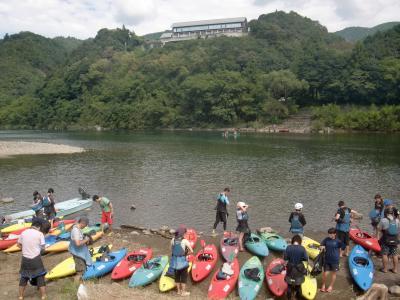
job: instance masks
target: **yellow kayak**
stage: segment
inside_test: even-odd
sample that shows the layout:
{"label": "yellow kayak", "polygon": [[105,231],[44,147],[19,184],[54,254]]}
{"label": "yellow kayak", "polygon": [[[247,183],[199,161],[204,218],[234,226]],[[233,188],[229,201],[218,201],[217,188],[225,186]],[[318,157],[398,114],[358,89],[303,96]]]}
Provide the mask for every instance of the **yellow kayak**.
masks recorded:
{"label": "yellow kayak", "polygon": [[1,228],[1,233],[9,233],[26,228],[31,227],[32,222],[24,222],[20,223],[17,223],[6,227],[2,229]]}
{"label": "yellow kayak", "polygon": [[306,299],[310,300],[315,299],[317,292],[318,287],[317,286],[317,280],[316,278],[311,276],[310,273],[312,269],[311,265],[310,265],[306,262],[304,262],[305,267],[308,269],[308,273],[305,277],[305,279],[301,286],[301,288],[302,296]]}
{"label": "yellow kayak", "polygon": [[[63,232],[60,229],[56,228],[55,228],[51,230],[50,233],[52,235],[59,235]],[[69,231],[72,227],[75,224],[66,224],[64,228],[64,231]]]}
{"label": "yellow kayak", "polygon": [[[73,257],[71,256],[55,266],[51,271],[46,274],[45,278],[49,280],[53,280],[56,279],[73,275],[76,273],[75,267],[75,263]],[[99,257],[103,254],[98,252],[101,247],[100,246],[98,247],[93,248],[93,261],[95,261],[97,257]],[[110,250],[111,249],[113,245],[109,244],[111,245],[105,245],[108,246]]]}
{"label": "yellow kayak", "polygon": [[[45,249],[46,253],[56,253],[60,252],[67,251],[70,243],[70,241],[60,241],[50,246]],[[99,239],[103,236],[104,232],[100,231],[95,234],[91,236],[93,240],[93,241],[97,241]]]}
{"label": "yellow kayak", "polygon": [[303,237],[302,242],[302,246],[305,248],[308,255],[311,259],[315,259],[318,255],[320,252],[320,248],[319,250],[320,243],[312,239],[307,237]]}
{"label": "yellow kayak", "polygon": [[[167,276],[166,275],[167,272],[169,267],[169,262],[164,269],[162,274],[160,278],[159,285],[159,290],[162,292],[170,291],[176,287],[176,283],[174,278]],[[189,262],[188,274],[191,271],[192,263],[193,262]]]}

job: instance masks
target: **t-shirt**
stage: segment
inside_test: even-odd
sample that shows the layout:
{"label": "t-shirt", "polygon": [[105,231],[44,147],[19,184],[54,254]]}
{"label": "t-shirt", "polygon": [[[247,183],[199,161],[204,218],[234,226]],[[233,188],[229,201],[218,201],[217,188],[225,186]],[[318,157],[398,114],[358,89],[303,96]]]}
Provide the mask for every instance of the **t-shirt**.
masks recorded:
{"label": "t-shirt", "polygon": [[41,251],[41,249],[45,246],[45,242],[43,233],[36,229],[30,228],[28,229],[27,229],[21,233],[18,239],[18,244],[22,244],[22,255],[27,258],[32,259],[40,255]]}
{"label": "t-shirt", "polygon": [[81,230],[78,226],[74,225],[71,231],[71,240],[76,241],[82,241],[83,239],[83,234]]}
{"label": "t-shirt", "polygon": [[111,211],[110,204],[110,200],[107,198],[106,197],[102,196],[100,201],[100,205],[102,209],[102,211],[106,212],[110,212]]}
{"label": "t-shirt", "polygon": [[305,248],[301,245],[289,245],[286,249],[284,255],[284,260],[285,260],[294,265],[297,265],[303,261],[307,261],[308,257]]}
{"label": "t-shirt", "polygon": [[331,264],[338,264],[339,262],[340,253],[339,249],[345,250],[346,244],[337,239],[331,239],[330,237],[326,237],[321,243],[322,246],[325,246],[325,262]]}
{"label": "t-shirt", "polygon": [[[193,250],[190,245],[190,242],[186,239],[182,239],[181,242],[181,246],[183,250],[189,249],[189,252],[193,252]],[[171,241],[171,248],[173,247],[175,239],[173,238]]]}

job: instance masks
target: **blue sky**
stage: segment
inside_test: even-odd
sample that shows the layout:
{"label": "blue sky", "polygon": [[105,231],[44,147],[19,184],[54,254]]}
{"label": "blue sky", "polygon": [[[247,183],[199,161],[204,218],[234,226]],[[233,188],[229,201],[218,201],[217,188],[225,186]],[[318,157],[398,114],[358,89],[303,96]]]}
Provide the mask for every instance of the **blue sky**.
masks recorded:
{"label": "blue sky", "polygon": [[7,33],[16,33],[22,31],[31,31],[48,37],[61,36],[71,36],[79,38],[94,37],[97,31],[102,28],[112,28],[125,26],[139,35],[169,29],[172,23],[186,21],[233,17],[246,17],[250,20],[256,18],[260,15],[272,12],[276,10],[295,11],[302,15],[318,21],[332,32],[351,26],[362,26],[371,27],[384,22],[393,21],[400,21],[400,0],[200,0],[72,0],[0,0],[0,37]]}

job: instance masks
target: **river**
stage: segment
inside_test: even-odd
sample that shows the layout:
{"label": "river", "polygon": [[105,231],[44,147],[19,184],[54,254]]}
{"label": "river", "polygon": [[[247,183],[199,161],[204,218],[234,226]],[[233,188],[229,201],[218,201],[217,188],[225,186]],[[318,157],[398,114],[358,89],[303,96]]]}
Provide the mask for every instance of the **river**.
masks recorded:
{"label": "river", "polygon": [[[111,199],[115,208],[115,225],[134,224],[153,228],[163,225],[175,226],[185,224],[202,231],[210,231],[215,217],[214,209],[217,194],[227,185],[231,188],[228,228],[235,229],[235,202],[244,201],[249,204],[250,228],[270,226],[285,233],[288,229],[288,217],[296,202],[302,202],[307,221],[306,230],[324,231],[333,224],[331,220],[337,209],[337,201],[344,200],[348,206],[367,216],[373,204],[373,197],[378,192],[400,204],[400,135],[379,134],[303,135],[277,134],[242,134],[235,140],[232,136],[225,140],[219,132],[53,132],[31,131],[0,131],[0,139],[59,143],[83,147],[89,150],[83,153],[51,155],[25,155],[0,159],[0,196],[15,198],[14,203],[0,205],[0,215],[27,209],[34,189],[44,193],[50,186],[54,189],[58,201],[70,199],[76,196],[78,187],[83,186],[89,193],[105,195]],[[99,220],[100,210],[96,205],[87,213],[93,221]],[[368,229],[368,218],[364,218],[360,225]],[[137,210],[129,209],[133,203]]]}

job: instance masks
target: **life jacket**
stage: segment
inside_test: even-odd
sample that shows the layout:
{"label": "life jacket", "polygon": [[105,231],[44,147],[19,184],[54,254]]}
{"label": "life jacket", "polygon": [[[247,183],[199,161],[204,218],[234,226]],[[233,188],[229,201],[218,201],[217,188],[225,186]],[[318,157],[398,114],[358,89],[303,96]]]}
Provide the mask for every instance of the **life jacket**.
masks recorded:
{"label": "life jacket", "polygon": [[46,197],[43,197],[42,201],[43,207],[49,207],[53,204],[52,203],[51,199],[47,196],[44,196]]}
{"label": "life jacket", "polygon": [[340,215],[339,219],[337,220],[337,224],[336,229],[343,232],[349,232],[350,226],[351,211],[349,208],[345,207],[339,209],[338,212]]}
{"label": "life jacket", "polygon": [[236,212],[237,218],[237,219],[239,222],[242,221],[247,221],[248,219],[248,213],[245,211],[243,211],[239,209],[237,209],[237,214]]}
{"label": "life jacket", "polygon": [[292,216],[291,222],[291,226],[289,231],[293,233],[303,233],[304,231],[302,223],[300,221],[300,214],[296,212],[294,212]]}
{"label": "life jacket", "polygon": [[381,213],[382,209],[377,208],[373,208],[375,209],[372,209],[369,215],[369,216],[371,220],[371,224],[374,226],[378,225],[381,219]]}
{"label": "life jacket", "polygon": [[170,267],[176,270],[180,270],[186,268],[189,264],[186,258],[186,252],[184,248],[183,250],[181,243],[182,239],[174,239],[174,242],[172,248],[172,254],[171,258]]}
{"label": "life jacket", "polygon": [[388,222],[389,220],[389,225],[388,229],[384,231],[384,241],[386,245],[391,246],[397,246],[398,242],[398,225],[396,221],[396,219],[391,220],[387,218]]}
{"label": "life jacket", "polygon": [[217,198],[217,201],[216,210],[220,212],[227,212],[227,209],[225,201],[222,200],[222,196],[225,196],[221,193],[220,193]]}

